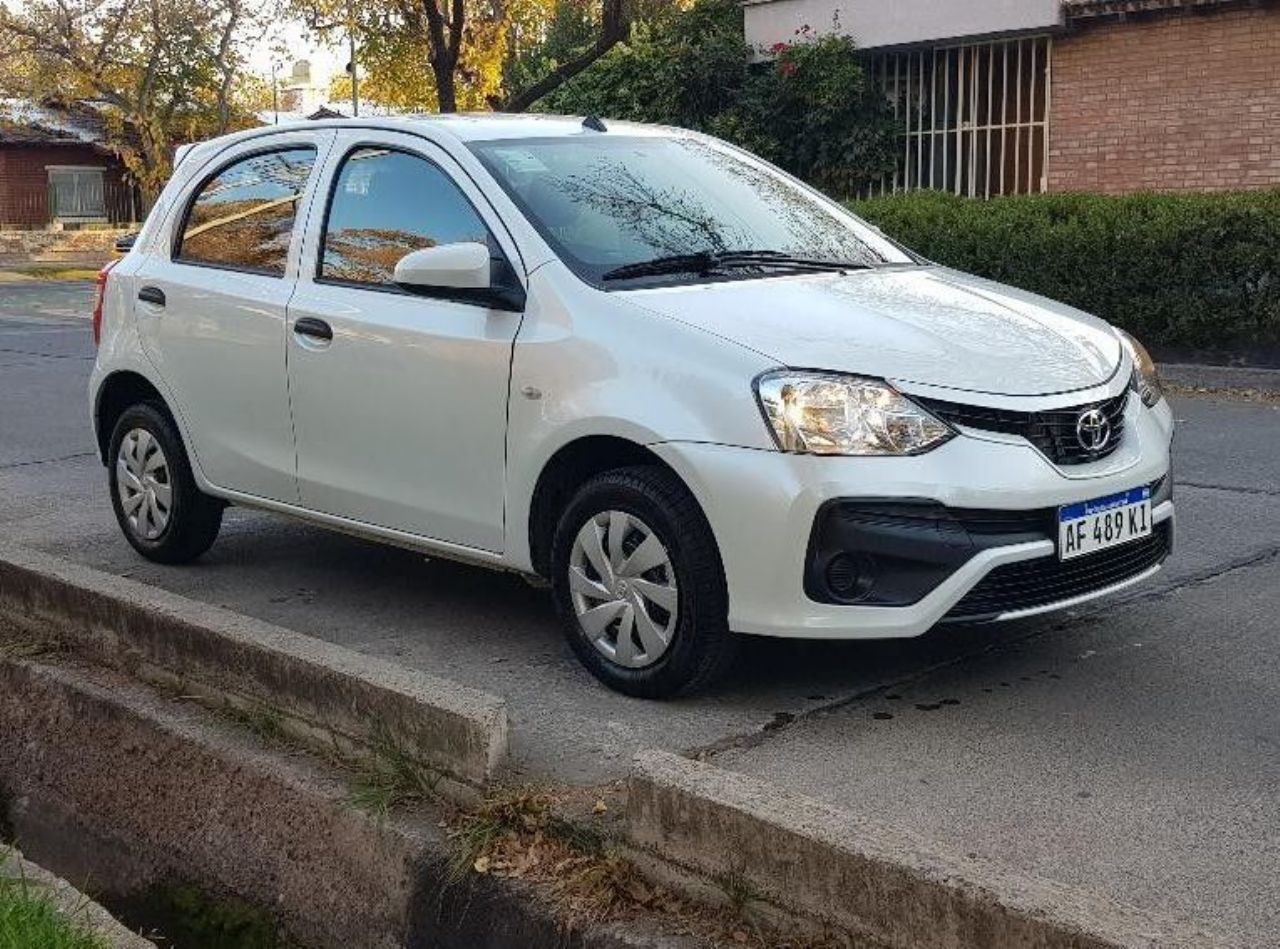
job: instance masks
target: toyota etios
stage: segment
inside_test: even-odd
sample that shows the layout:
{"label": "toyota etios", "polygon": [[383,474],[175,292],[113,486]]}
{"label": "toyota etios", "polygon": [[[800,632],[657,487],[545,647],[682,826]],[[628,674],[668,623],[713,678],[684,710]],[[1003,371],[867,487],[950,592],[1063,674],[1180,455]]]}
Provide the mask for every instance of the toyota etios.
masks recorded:
{"label": "toyota etios", "polygon": [[255,129],[187,148],[129,254],[102,276],[93,325],[101,340],[91,384],[92,415],[123,534],[142,555],[167,564],[195,559],[213,543],[225,504],[252,505],[402,546],[546,578],[574,652],[601,681],[628,694],[659,697],[705,685],[730,662],[738,634],[839,639],[919,636],[940,622],[1005,619],[1076,604],[1148,578],[1171,550],[1174,511],[1169,465],[1172,418],[1146,351],[1105,321],[1037,296],[930,264],[817,192],[742,150],[694,132],[585,119],[488,115],[337,120]]}

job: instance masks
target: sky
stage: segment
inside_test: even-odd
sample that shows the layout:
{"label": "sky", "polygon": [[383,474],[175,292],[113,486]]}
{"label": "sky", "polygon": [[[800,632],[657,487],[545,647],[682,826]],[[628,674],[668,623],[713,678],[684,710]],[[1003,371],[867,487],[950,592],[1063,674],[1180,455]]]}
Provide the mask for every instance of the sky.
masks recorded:
{"label": "sky", "polygon": [[277,45],[283,45],[286,51],[280,70],[283,77],[288,74],[297,59],[307,59],[311,62],[313,80],[326,85],[330,78],[343,70],[348,58],[347,49],[340,44],[340,48],[330,48],[307,36],[304,24],[298,20],[286,19],[274,24],[263,38],[253,48],[248,58],[251,71],[267,78],[271,75],[272,60],[278,58],[273,48]]}

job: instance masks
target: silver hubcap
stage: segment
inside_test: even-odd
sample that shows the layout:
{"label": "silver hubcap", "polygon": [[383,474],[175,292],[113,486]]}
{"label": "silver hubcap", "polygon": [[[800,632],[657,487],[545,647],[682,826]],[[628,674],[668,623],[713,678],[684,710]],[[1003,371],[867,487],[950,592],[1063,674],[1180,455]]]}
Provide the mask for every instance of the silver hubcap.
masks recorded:
{"label": "silver hubcap", "polygon": [[570,556],[569,581],[572,603],[581,629],[598,651],[611,661],[628,668],[641,668],[655,663],[668,649],[677,623],[678,597],[675,576],[668,552],[655,533],[639,518],[621,511],[605,511],[586,521],[576,536]]}
{"label": "silver hubcap", "polygon": [[154,540],[162,534],[169,522],[172,502],[172,488],[167,460],[158,442],[148,430],[137,428],[128,432],[121,443],[116,463],[117,486],[123,512],[130,529],[135,536],[147,540]]}

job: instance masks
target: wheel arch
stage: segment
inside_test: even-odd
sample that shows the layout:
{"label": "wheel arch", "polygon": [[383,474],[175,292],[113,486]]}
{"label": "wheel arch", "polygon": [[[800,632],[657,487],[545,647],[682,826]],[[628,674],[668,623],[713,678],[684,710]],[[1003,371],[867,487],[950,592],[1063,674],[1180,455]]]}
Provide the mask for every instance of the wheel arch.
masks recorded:
{"label": "wheel arch", "polygon": [[560,447],[548,459],[540,471],[531,496],[527,526],[530,560],[535,572],[544,577],[549,576],[553,535],[562,512],[581,486],[589,479],[610,470],[639,465],[662,468],[694,494],[679,473],[649,448],[637,442],[615,435],[593,434],[578,437]]}
{"label": "wheel arch", "polygon": [[182,433],[173,412],[158,387],[143,375],[135,371],[122,369],[114,372],[105,378],[98,388],[94,406],[94,425],[100,460],[106,465],[111,436],[120,415],[132,405],[142,402],[148,402],[158,405],[172,420]]}

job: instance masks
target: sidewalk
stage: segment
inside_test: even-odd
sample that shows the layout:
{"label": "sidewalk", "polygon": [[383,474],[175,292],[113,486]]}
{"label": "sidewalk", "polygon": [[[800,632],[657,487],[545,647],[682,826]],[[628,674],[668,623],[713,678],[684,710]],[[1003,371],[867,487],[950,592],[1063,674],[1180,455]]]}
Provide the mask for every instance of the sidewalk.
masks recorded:
{"label": "sidewalk", "polygon": [[1280,393],[1280,369],[1222,366],[1203,364],[1171,363],[1161,363],[1158,367],[1161,381],[1173,388],[1214,391],[1245,391],[1263,393]]}

